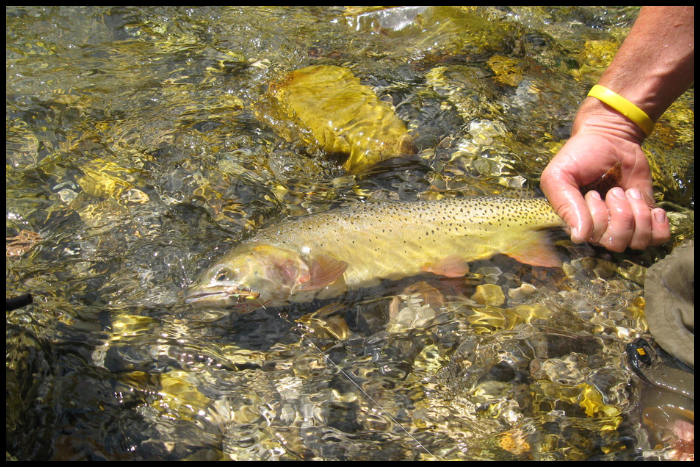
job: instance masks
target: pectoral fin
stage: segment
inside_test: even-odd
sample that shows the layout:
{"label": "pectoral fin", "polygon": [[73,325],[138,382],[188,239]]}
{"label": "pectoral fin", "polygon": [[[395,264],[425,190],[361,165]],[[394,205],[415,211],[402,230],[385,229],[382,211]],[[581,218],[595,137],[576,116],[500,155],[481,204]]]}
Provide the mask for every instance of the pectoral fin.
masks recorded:
{"label": "pectoral fin", "polygon": [[448,256],[435,262],[421,265],[421,269],[426,272],[430,272],[439,275],[450,277],[461,277],[467,274],[469,270],[467,262],[463,259],[457,256]]}
{"label": "pectoral fin", "polygon": [[309,263],[309,269],[308,276],[301,278],[299,283],[298,290],[317,290],[333,283],[341,277],[348,266],[348,263],[339,260],[329,255],[321,254],[312,259]]}
{"label": "pectoral fin", "polygon": [[523,263],[535,266],[550,267],[561,267],[562,263],[561,258],[554,248],[546,231],[535,231],[520,241],[511,249],[503,253]]}

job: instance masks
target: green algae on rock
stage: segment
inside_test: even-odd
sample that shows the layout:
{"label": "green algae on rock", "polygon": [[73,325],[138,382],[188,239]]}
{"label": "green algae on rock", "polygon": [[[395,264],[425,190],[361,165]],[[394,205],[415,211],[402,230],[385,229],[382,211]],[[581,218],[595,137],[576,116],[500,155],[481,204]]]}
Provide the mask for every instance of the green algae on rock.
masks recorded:
{"label": "green algae on rock", "polygon": [[397,156],[416,153],[411,137],[408,133],[405,125],[395,114],[391,107],[378,99],[370,87],[361,84],[350,70],[336,66],[317,65],[295,70],[270,86],[270,94],[274,99],[272,112],[279,114],[275,120],[288,120],[300,134],[288,136],[302,138],[307,144],[316,145],[328,154],[346,156],[343,168],[351,173],[359,173],[380,162]]}

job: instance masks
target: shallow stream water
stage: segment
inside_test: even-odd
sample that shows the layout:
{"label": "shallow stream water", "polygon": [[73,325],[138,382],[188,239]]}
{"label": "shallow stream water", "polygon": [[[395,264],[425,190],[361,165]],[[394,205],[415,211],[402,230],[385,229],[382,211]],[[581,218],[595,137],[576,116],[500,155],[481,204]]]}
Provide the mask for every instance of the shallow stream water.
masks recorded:
{"label": "shallow stream water", "polygon": [[[416,278],[350,294],[344,299],[236,314],[216,309],[194,309],[182,302],[183,292],[202,268],[260,227],[350,203],[498,194],[513,188],[537,189],[539,173],[567,139],[577,107],[607,65],[634,22],[638,7],[500,7],[496,8],[408,7],[381,10],[333,7],[152,7],[7,7],[6,12],[6,276],[8,297],[31,292],[35,303],[6,314],[7,456],[23,460],[275,459],[382,460],[439,459],[552,460],[663,458],[666,447],[656,449],[641,423],[638,404],[640,384],[626,363],[625,347],[633,338],[647,335],[642,284],[643,270],[693,233],[694,90],[688,91],[664,116],[644,147],[654,167],[658,202],[670,212],[674,239],[662,248],[616,255],[554,236],[565,263],[562,269],[529,267],[504,256],[474,264],[467,279]],[[417,154],[391,160],[365,173],[348,175],[337,160],[287,134],[263,111],[270,84],[292,70],[319,64],[346,67],[391,107],[413,135]]]}

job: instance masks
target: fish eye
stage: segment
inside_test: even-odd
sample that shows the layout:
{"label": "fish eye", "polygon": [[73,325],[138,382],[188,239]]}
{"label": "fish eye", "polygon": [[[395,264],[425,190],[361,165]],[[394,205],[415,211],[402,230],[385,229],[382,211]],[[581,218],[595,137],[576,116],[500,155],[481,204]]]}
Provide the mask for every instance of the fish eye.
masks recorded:
{"label": "fish eye", "polygon": [[222,268],[218,270],[214,276],[215,281],[227,281],[229,278],[230,270],[226,268]]}

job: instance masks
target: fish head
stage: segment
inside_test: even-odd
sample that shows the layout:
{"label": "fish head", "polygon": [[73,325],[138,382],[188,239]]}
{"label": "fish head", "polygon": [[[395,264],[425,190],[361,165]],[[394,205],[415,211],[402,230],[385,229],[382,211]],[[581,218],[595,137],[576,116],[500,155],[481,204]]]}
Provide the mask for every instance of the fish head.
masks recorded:
{"label": "fish head", "polygon": [[238,311],[247,311],[261,307],[272,301],[285,301],[291,294],[299,282],[309,275],[309,269],[303,258],[294,251],[267,245],[242,245],[225,255],[201,274],[197,281],[188,288],[185,299],[187,303],[197,306],[235,306]]}

